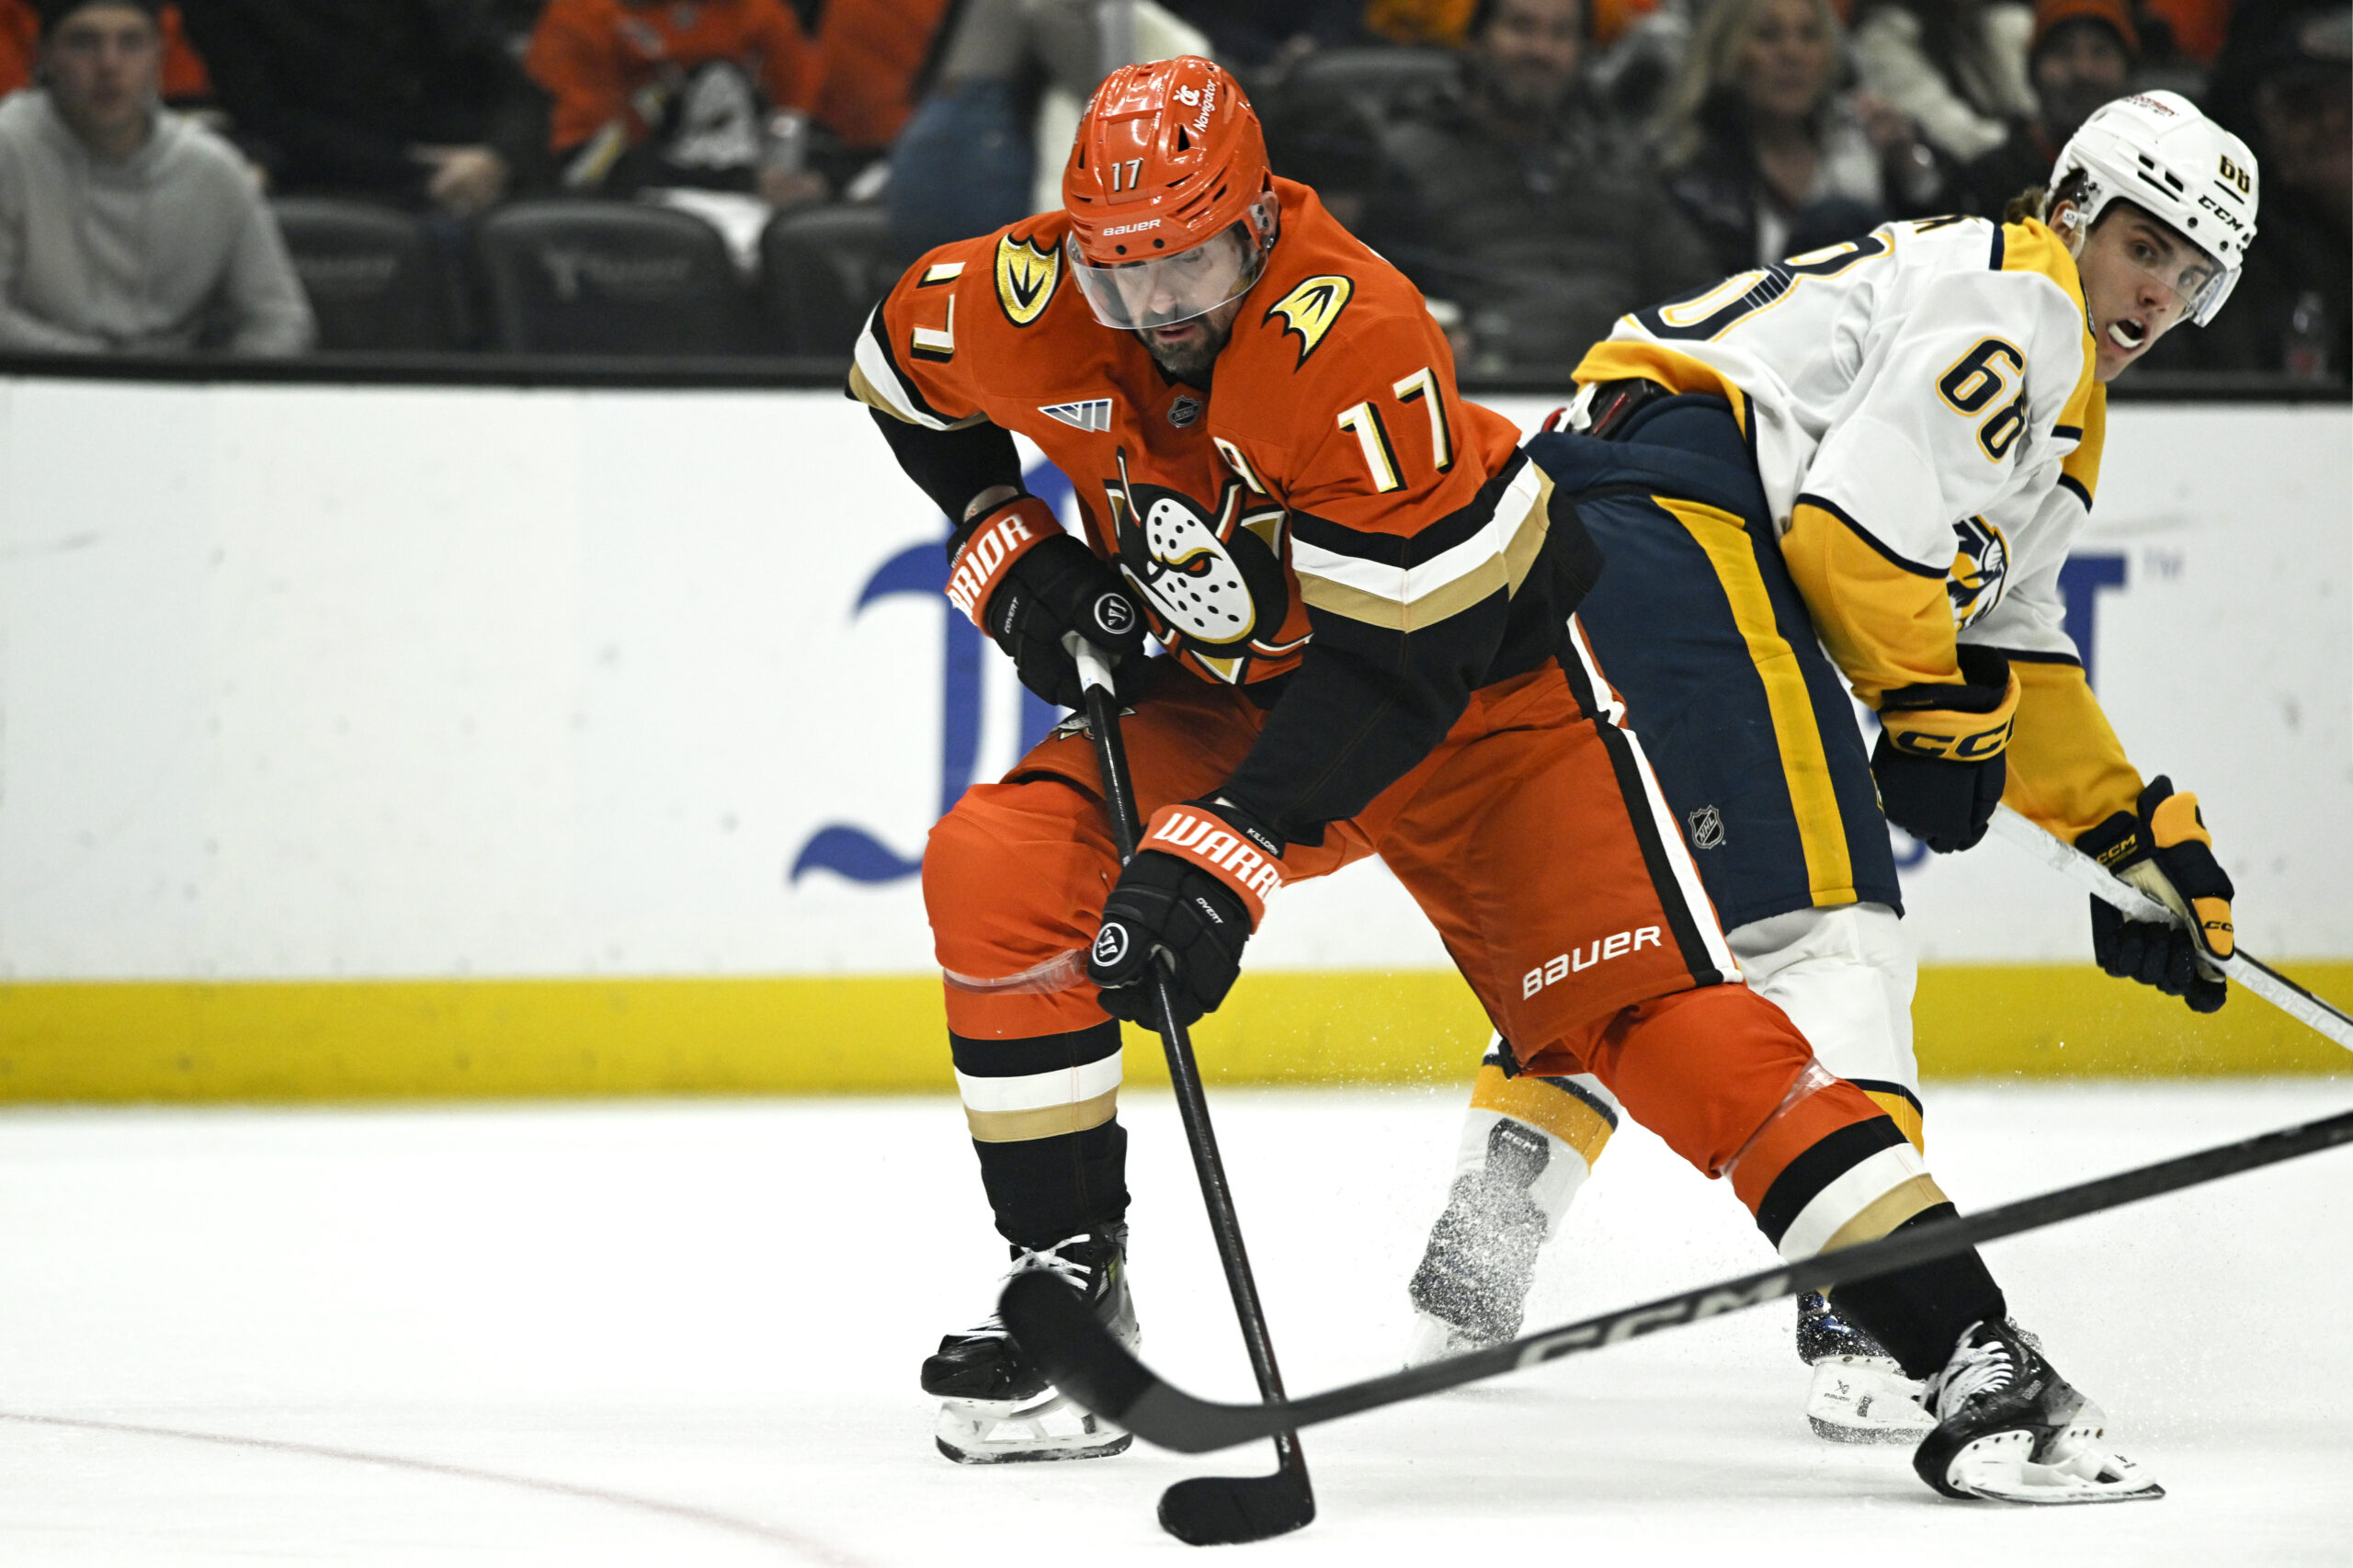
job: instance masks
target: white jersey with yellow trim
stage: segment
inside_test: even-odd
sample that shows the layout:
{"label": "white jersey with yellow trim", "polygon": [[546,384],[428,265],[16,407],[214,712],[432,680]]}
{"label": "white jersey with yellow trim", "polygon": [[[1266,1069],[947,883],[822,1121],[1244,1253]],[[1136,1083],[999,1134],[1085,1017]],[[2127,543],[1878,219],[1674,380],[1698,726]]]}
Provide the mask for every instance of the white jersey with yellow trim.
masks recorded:
{"label": "white jersey with yellow trim", "polygon": [[1638,376],[1729,397],[1748,435],[1777,528],[1786,532],[1802,503],[1832,514],[1905,574],[1944,579],[1962,641],[2072,659],[2056,578],[2095,491],[2106,406],[2076,267],[2059,237],[2045,225],[1950,217],[1890,223],[1859,239],[1736,275],[1710,289],[1627,315],[1577,369],[1580,383]]}

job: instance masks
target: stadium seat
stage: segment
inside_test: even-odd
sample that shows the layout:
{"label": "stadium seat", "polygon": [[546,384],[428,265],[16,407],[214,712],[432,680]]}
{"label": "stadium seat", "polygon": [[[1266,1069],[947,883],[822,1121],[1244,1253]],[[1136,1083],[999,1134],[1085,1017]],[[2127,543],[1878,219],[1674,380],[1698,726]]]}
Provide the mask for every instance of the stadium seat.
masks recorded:
{"label": "stadium seat", "polygon": [[777,346],[755,312],[720,234],[701,219],[670,209],[616,202],[551,200],[517,203],[491,213],[478,225],[475,243],[490,311],[490,347],[501,352],[575,355],[715,357],[770,353]]}
{"label": "stadium seat", "polygon": [[797,354],[841,358],[848,356],[870,311],[890,289],[902,268],[892,253],[886,211],[879,206],[839,204],[793,210],[773,219],[761,237],[763,295],[769,319]]}
{"label": "stadium seat", "polygon": [[319,349],[351,352],[448,352],[460,346],[455,282],[439,249],[415,218],[393,210],[357,201],[306,198],[275,199],[272,210],[317,321]]}
{"label": "stadium seat", "polygon": [[1404,91],[1443,83],[1458,68],[1459,51],[1442,49],[1370,46],[1317,51],[1303,58],[1279,89],[1280,97],[1305,99],[1351,98],[1375,105],[1384,104]]}

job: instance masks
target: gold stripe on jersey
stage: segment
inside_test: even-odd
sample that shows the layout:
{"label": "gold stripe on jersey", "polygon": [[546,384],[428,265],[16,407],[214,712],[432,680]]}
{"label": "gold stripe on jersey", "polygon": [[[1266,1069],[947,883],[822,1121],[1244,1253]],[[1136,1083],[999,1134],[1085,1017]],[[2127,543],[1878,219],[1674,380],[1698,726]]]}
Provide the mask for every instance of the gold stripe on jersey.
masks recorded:
{"label": "gold stripe on jersey", "polygon": [[1714,368],[1653,340],[1610,340],[1594,345],[1572,374],[1578,385],[1643,378],[1665,386],[1677,392],[1714,395],[1726,398],[1745,436],[1749,433],[1747,400],[1744,392]]}
{"label": "gold stripe on jersey", "polygon": [[[1999,269],[2040,274],[2054,282],[2069,298],[2083,326],[2081,367],[2076,382],[2055,423],[2058,426],[2088,429],[2094,400],[2104,401],[2104,391],[2096,379],[2097,357],[2078,267],[2063,238],[2040,221],[2030,218],[2020,223],[2002,225]],[[2096,483],[2097,452],[2091,459],[2093,478]]]}
{"label": "gold stripe on jersey", "polygon": [[965,1108],[970,1136],[980,1142],[1018,1142],[1084,1131],[1108,1122],[1116,1112],[1117,1087],[1085,1101],[1017,1111],[984,1111]]}
{"label": "gold stripe on jersey", "polygon": [[1925,1131],[1922,1111],[1908,1095],[1877,1090],[1858,1085],[1865,1095],[1887,1114],[1915,1151],[1925,1154]]}
{"label": "gold stripe on jersey", "polygon": [[2077,664],[2026,658],[2012,653],[2011,670],[2022,687],[2007,756],[2004,802],[2068,843],[2120,811],[2134,810],[2143,782],[2127,758],[2119,740]]}
{"label": "gold stripe on jersey", "polygon": [[1655,503],[1674,517],[1708,555],[1763,686],[1799,833],[1813,905],[1830,906],[1859,902],[1846,831],[1814,710],[1796,653],[1782,635],[1745,527],[1736,515],[1699,503],[1657,495]]}
{"label": "gold stripe on jersey", "polygon": [[1493,1111],[1542,1131],[1572,1148],[1591,1166],[1614,1131],[1607,1119],[1582,1098],[1540,1077],[1506,1075],[1500,1066],[1490,1063],[1482,1065],[1474,1082],[1471,1109]]}
{"label": "gold stripe on jersey", "polygon": [[1899,562],[1847,519],[1811,499],[1800,499],[1780,546],[1792,578],[1811,611],[1823,642],[1861,700],[1875,710],[1885,690],[1917,684],[1951,684],[1960,681],[1955,629],[1946,574]]}
{"label": "gold stripe on jersey", "polygon": [[1407,567],[1362,559],[1321,547],[1294,533],[1290,565],[1308,607],[1389,631],[1409,632],[1427,628],[1482,603],[1499,590],[1516,595],[1539,555],[1548,533],[1552,481],[1536,464],[1523,462],[1497,503],[1493,516],[1472,537],[1427,561]]}

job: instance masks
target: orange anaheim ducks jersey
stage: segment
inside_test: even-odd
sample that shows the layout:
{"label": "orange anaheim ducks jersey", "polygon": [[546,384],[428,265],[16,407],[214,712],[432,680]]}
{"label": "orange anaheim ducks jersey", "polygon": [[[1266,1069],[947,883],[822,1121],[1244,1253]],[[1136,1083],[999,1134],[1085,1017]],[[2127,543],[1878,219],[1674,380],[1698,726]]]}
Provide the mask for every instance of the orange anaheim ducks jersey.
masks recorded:
{"label": "orange anaheim ducks jersey", "polygon": [[[1519,454],[1510,422],[1458,396],[1448,344],[1415,288],[1328,215],[1309,187],[1277,179],[1281,225],[1265,272],[1245,298],[1208,389],[1169,381],[1134,335],[1102,326],[1066,272],[1064,215],[1048,213],[923,256],[874,312],[857,347],[849,391],[886,416],[943,432],[987,423],[1030,437],[1073,482],[1090,546],[1119,566],[1146,608],[1154,635],[1195,675],[1240,686],[1312,671],[1289,684],[1254,752],[1228,793],[1279,827],[1347,816],[1433,747],[1477,687],[1540,664],[1555,650],[1568,607],[1596,567],[1580,530],[1551,527],[1549,481]],[[1309,752],[1330,747],[1333,777],[1316,785]]]}
{"label": "orange anaheim ducks jersey", "polygon": [[524,62],[529,72],[551,96],[550,146],[561,152],[582,144],[609,122],[623,122],[633,143],[652,131],[634,97],[643,88],[665,82],[666,74],[691,74],[703,65],[722,62],[736,63],[775,107],[806,108],[813,99],[819,62],[790,4],[777,0],[550,0],[534,30]]}

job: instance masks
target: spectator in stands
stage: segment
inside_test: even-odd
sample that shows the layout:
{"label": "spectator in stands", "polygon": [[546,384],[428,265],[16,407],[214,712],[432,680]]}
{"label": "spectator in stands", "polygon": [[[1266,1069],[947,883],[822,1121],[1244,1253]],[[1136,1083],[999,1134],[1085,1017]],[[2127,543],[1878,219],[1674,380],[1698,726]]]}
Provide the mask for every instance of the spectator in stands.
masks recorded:
{"label": "spectator in stands", "polygon": [[818,58],[786,0],[550,0],[531,38],[525,66],[551,99],[550,143],[566,189],[625,194],[645,187],[694,187],[755,193],[779,210],[826,196],[825,180],[807,167],[808,112],[817,95]]}
{"label": "spectator in stands", "polygon": [[1953,180],[1952,206],[1960,211],[1998,218],[2010,199],[2029,187],[2045,184],[2062,147],[2094,109],[2126,92],[2139,54],[2140,38],[2124,0],[2040,0],[2037,6],[2029,66],[2040,108],[2033,120],[2016,126],[2002,145],[1964,165]]}
{"label": "spectator in stands", "polygon": [[950,0],[826,0],[816,25],[822,74],[813,117],[835,145],[816,149],[819,161],[836,160],[829,173],[837,188],[850,185],[855,173],[886,153],[915,110],[918,80],[951,9]]}
{"label": "spectator in stands", "polygon": [[[908,259],[940,244],[987,232],[1040,209],[1034,198],[1040,157],[1032,129],[1040,91],[1055,87],[1084,101],[1102,74],[1104,46],[1094,0],[972,0],[955,14],[934,86],[914,113],[892,149],[891,180],[886,194],[894,244]],[[1048,165],[1058,172],[1067,143],[1045,154]]]}
{"label": "spectator in stands", "polygon": [[[2353,8],[2341,5],[2291,7],[2286,17],[2240,17],[2264,28],[2266,50],[2247,66],[2254,121],[2244,129],[2259,157],[2262,186],[2257,235],[2233,296],[2206,332],[2175,335],[2199,341],[2151,359],[2164,369],[2259,372],[2311,381],[2353,374]],[[2242,47],[2236,35],[2225,51]]]}
{"label": "spectator in stands", "polygon": [[216,136],[158,104],[165,39],[154,0],[45,0],[40,66],[43,85],[0,101],[0,347],[21,352],[180,352],[207,347],[256,355],[300,353],[313,337],[312,313],[266,205],[234,150]]}
{"label": "spectator in stands", "polygon": [[1709,248],[1671,201],[1635,138],[1599,115],[1579,88],[1583,16],[1579,0],[1481,0],[1457,74],[1443,87],[1401,102],[1382,144],[1400,187],[1376,200],[1366,219],[1366,237],[1434,299],[1456,301],[1466,309],[1481,369],[1519,366],[1567,368],[1625,312],[1718,277]]}
{"label": "spectator in stands", "polygon": [[2012,124],[2032,118],[2037,107],[2027,72],[2027,54],[2034,15],[2026,5],[1969,0],[1868,0],[1854,33],[1854,48],[1861,85],[1887,100],[1916,124],[1929,145],[1956,166],[1992,150],[2006,141]]}
{"label": "spectator in stands", "polygon": [[[159,12],[164,41],[161,85],[162,100],[176,107],[210,101],[213,89],[202,61],[188,43],[177,5],[165,4]],[[0,0],[0,97],[31,85],[39,51],[41,24],[40,13],[31,0]]]}
{"label": "spectator in stands", "polygon": [[1866,233],[1909,199],[1934,195],[1934,165],[1905,118],[1871,94],[1839,92],[1842,32],[1828,0],[1719,0],[1701,20],[1661,126],[1661,143],[1673,197],[1713,247],[1716,267],[1728,274]]}
{"label": "spectator in stands", "polygon": [[183,0],[191,39],[202,52],[240,142],[282,192],[375,197],[467,219],[491,206],[540,166],[546,138],[544,103],[503,45],[494,18],[483,0]]}

